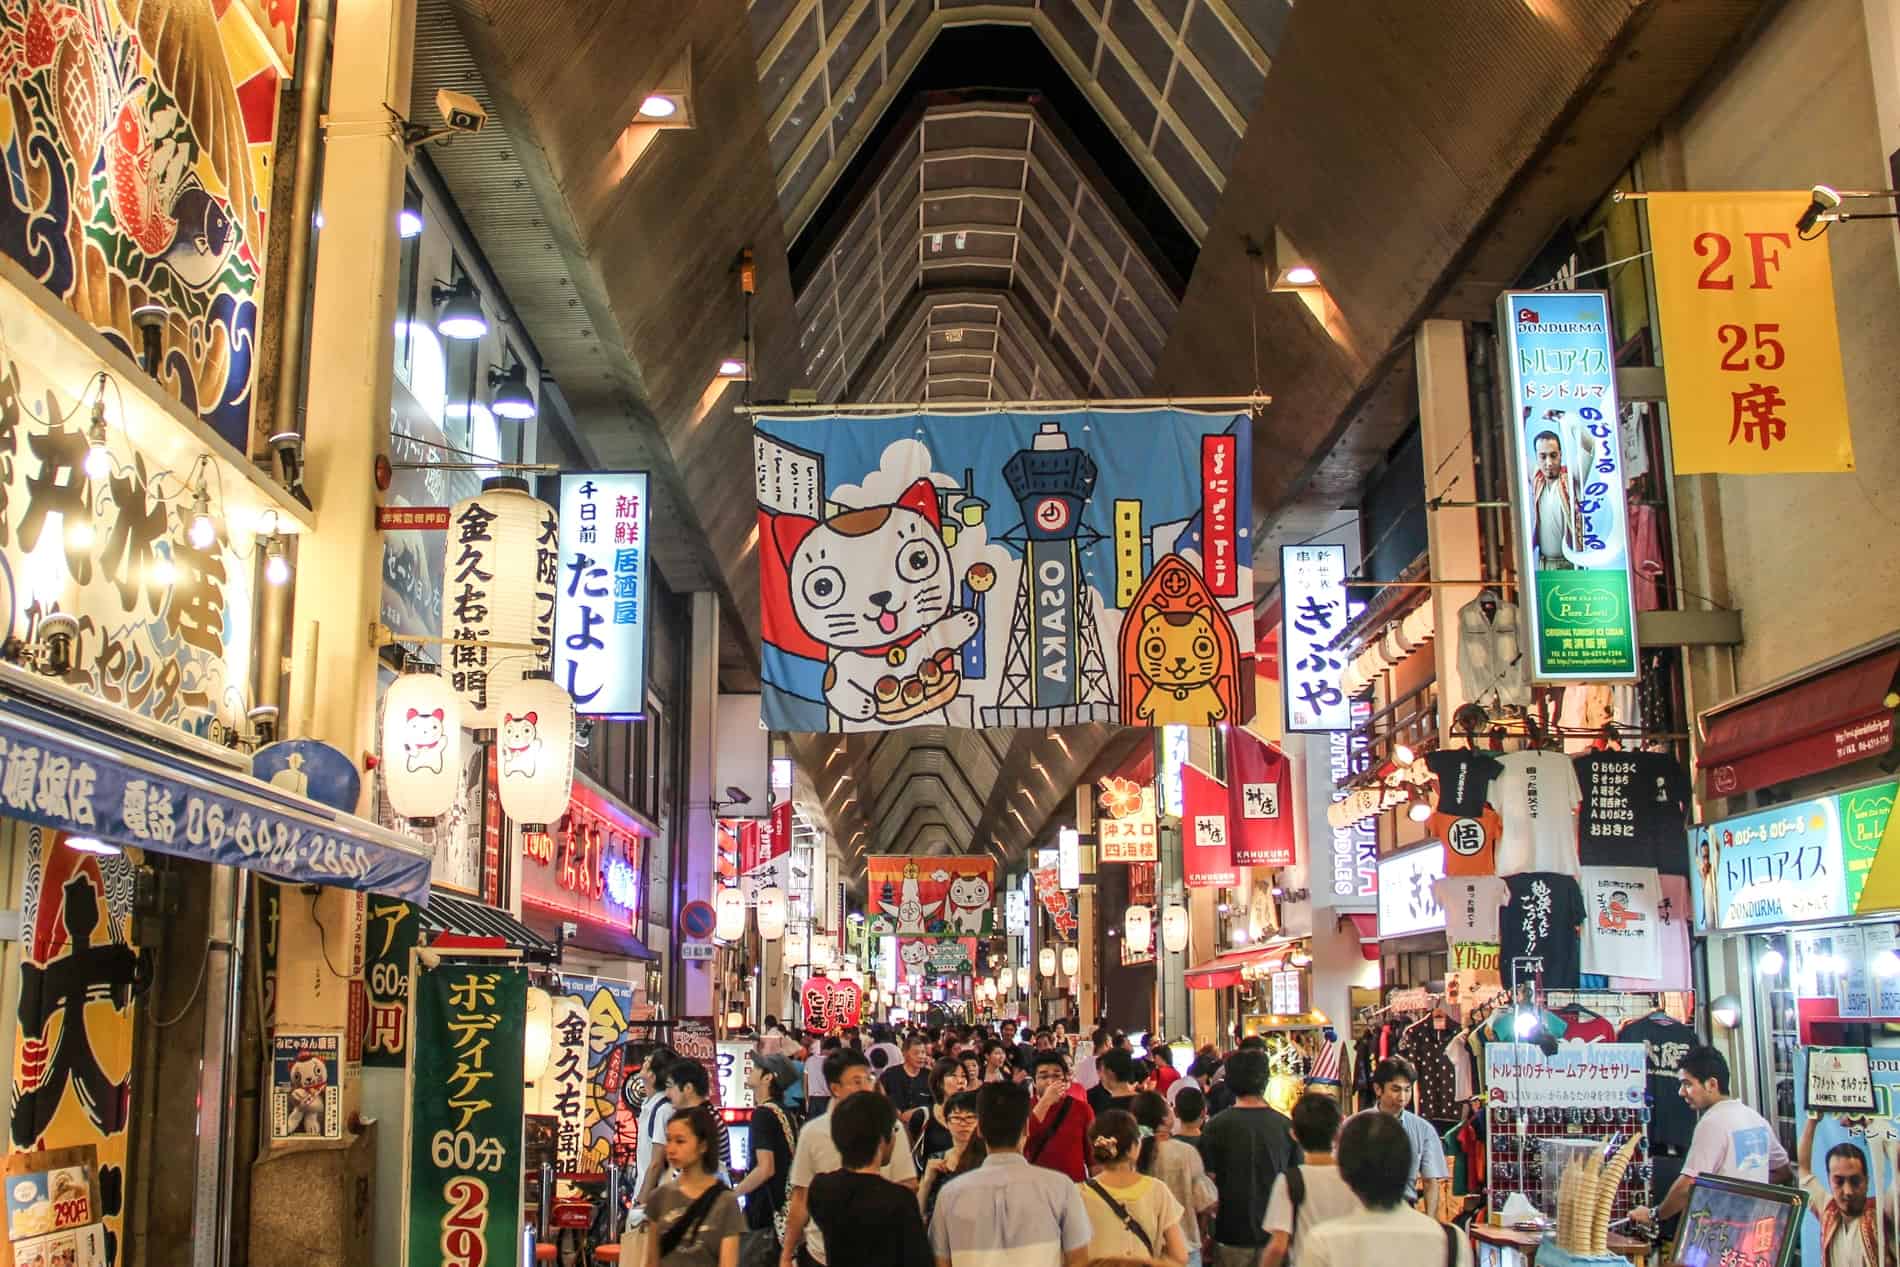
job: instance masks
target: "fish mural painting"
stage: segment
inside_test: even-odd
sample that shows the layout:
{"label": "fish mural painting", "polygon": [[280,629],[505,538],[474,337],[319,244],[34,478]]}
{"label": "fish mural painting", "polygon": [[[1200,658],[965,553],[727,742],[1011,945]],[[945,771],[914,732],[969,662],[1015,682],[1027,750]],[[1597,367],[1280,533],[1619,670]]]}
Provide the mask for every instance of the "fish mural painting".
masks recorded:
{"label": "fish mural painting", "polygon": [[297,22],[296,0],[272,0],[261,21],[256,0],[0,0],[0,166],[0,251],[111,342],[136,359],[149,358],[161,387],[243,452],[251,448],[256,346],[280,87]]}
{"label": "fish mural painting", "polygon": [[1253,652],[1250,492],[1251,420],[1246,413],[1132,409],[849,417],[761,417],[755,425],[755,485],[759,508],[765,721],[770,729],[807,732],[873,731],[928,724],[968,727],[1050,727],[1102,722],[1207,725],[1240,718],[1241,659]]}

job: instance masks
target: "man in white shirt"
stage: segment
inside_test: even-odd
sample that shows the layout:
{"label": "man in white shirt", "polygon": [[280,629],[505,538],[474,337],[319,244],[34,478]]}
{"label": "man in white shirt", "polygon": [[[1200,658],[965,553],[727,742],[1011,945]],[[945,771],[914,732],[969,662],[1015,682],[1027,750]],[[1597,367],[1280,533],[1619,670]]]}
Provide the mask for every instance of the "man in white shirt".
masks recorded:
{"label": "man in white shirt", "polygon": [[[843,1158],[831,1135],[830,1113],[810,1121],[800,1130],[788,1180],[789,1192],[786,1226],[780,1261],[782,1267],[823,1267],[827,1264],[822,1235],[809,1216],[808,1191],[816,1176],[843,1168]],[[824,1074],[832,1106],[857,1093],[876,1093],[867,1058],[854,1048],[838,1047],[824,1058]],[[880,1173],[884,1178],[916,1191],[918,1178],[907,1135],[900,1121],[893,1126],[893,1149]]]}
{"label": "man in white shirt", "polygon": [[642,1102],[638,1117],[635,1188],[636,1199],[643,1201],[648,1190],[650,1176],[667,1171],[663,1159],[667,1124],[674,1112],[674,1106],[667,1092],[666,1075],[671,1065],[679,1058],[671,1049],[663,1045],[655,1047],[641,1064],[636,1076],[648,1090],[646,1100]]}
{"label": "man in white shirt", "polygon": [[814,1119],[824,1114],[829,1104],[829,1096],[823,1073],[824,1061],[829,1054],[842,1046],[841,1040],[835,1036],[828,1036],[814,1044],[813,1052],[804,1063],[804,1091],[807,1120]]}
{"label": "man in white shirt", "polygon": [[1407,1187],[1412,1176],[1411,1145],[1396,1115],[1365,1111],[1347,1120],[1338,1137],[1337,1163],[1342,1179],[1365,1208],[1314,1224],[1295,1244],[1300,1267],[1364,1267],[1368,1264],[1400,1264],[1411,1267],[1472,1267],[1472,1247],[1462,1231],[1407,1206]]}
{"label": "man in white shirt", "polygon": [[1291,1117],[1294,1135],[1305,1157],[1274,1178],[1263,1228],[1272,1236],[1261,1260],[1261,1267],[1280,1267],[1302,1261],[1296,1247],[1310,1240],[1314,1226],[1363,1211],[1364,1205],[1344,1180],[1332,1151],[1342,1123],[1342,1112],[1334,1097],[1309,1092],[1295,1104]]}
{"label": "man in white shirt", "polygon": [[1693,1048],[1678,1061],[1679,1093],[1700,1116],[1680,1174],[1661,1203],[1653,1209],[1638,1207],[1630,1212],[1631,1221],[1640,1225],[1668,1220],[1684,1211],[1696,1176],[1706,1174],[1765,1183],[1785,1184],[1794,1175],[1788,1154],[1777,1138],[1773,1127],[1757,1112],[1729,1096],[1730,1068],[1721,1053],[1711,1046]]}

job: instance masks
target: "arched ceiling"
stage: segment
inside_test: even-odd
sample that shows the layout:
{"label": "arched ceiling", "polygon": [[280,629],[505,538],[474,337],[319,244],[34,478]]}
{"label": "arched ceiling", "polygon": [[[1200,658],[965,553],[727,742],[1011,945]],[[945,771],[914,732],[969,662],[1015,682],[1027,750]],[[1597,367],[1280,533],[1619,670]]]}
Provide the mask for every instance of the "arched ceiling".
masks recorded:
{"label": "arched ceiling", "polygon": [[[502,131],[438,162],[572,407],[585,445],[603,465],[649,467],[673,516],[655,559],[680,587],[720,589],[738,650],[721,656],[726,688],[756,687],[757,574],[748,424],[729,409],[744,390],[755,400],[950,401],[1270,391],[1275,403],[1255,423],[1256,578],[1271,586],[1276,544],[1347,503],[1413,417],[1410,338],[1425,319],[1484,320],[1493,297],[1566,219],[1592,204],[1768,0],[1054,0],[418,0],[417,114],[427,110],[425,86],[455,78],[493,104]],[[1067,814],[1074,783],[1152,741],[1144,731],[1076,730],[791,737],[810,807],[854,853],[983,851],[1014,859]],[[1257,247],[1285,235],[1318,271],[1332,302],[1322,323],[1294,296],[1268,294]],[[682,65],[690,65],[693,127],[634,145],[636,105]],[[749,317],[750,387],[715,380],[718,358],[738,354]],[[760,284],[749,306],[736,293],[734,259],[752,249]]]}

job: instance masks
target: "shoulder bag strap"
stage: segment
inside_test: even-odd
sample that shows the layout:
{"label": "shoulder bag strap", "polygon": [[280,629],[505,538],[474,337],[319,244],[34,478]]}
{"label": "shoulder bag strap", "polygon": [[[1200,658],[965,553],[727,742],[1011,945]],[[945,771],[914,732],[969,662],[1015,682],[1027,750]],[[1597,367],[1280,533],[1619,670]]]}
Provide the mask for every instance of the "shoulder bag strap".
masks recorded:
{"label": "shoulder bag strap", "polygon": [[[1141,1243],[1145,1252],[1152,1256],[1155,1252],[1151,1237],[1134,1219],[1129,1211],[1119,1202],[1095,1179],[1089,1179],[1086,1184],[1108,1207],[1121,1221],[1124,1225]],[[1455,1263],[1450,1267],[1456,1267]]]}
{"label": "shoulder bag strap", "polygon": [[677,1223],[660,1235],[660,1248],[662,1257],[672,1254],[683,1242],[693,1235],[706,1218],[721,1194],[728,1191],[724,1185],[715,1182],[686,1209]]}
{"label": "shoulder bag strap", "polygon": [[1074,1097],[1065,1094],[1062,1103],[1056,1111],[1046,1132],[1032,1146],[1032,1151],[1027,1152],[1026,1159],[1034,1165],[1061,1127],[1074,1102]]}
{"label": "shoulder bag strap", "polygon": [[1288,1237],[1287,1261],[1293,1261],[1292,1248],[1297,1237],[1299,1216],[1306,1197],[1306,1190],[1300,1165],[1290,1165],[1282,1173],[1286,1182],[1290,1203],[1290,1211]]}
{"label": "shoulder bag strap", "polygon": [[1448,1223],[1443,1225],[1446,1241],[1446,1250],[1445,1267],[1458,1267],[1458,1245],[1461,1232],[1455,1224]]}

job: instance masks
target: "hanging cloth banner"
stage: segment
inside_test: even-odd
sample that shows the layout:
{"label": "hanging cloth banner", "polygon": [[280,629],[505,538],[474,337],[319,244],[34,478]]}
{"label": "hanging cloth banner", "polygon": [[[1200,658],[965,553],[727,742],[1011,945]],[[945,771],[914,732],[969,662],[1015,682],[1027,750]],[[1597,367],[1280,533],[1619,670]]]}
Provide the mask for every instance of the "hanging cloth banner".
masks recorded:
{"label": "hanging cloth banner", "polygon": [[989,858],[920,858],[909,855],[881,855],[867,858],[868,898],[874,930],[906,937],[987,937],[994,934],[995,863]]}
{"label": "hanging cloth banner", "polygon": [[885,730],[919,723],[971,727],[1047,727],[1093,723],[1206,725],[1238,719],[1242,656],[1253,653],[1249,415],[1136,409],[759,419],[755,429],[766,726],[796,732]]}
{"label": "hanging cloth banner", "polygon": [[1647,200],[1675,467],[1678,474],[1840,472],[1854,469],[1828,241],[1824,232],[1803,238],[1794,227],[1812,200],[1807,191],[1651,193]]}
{"label": "hanging cloth banner", "polygon": [[1291,867],[1297,864],[1289,760],[1259,739],[1238,726],[1227,729],[1229,813],[1232,865],[1237,866]]}
{"label": "hanging cloth banner", "polygon": [[1184,765],[1181,770],[1183,792],[1181,826],[1184,884],[1189,887],[1230,887],[1238,884],[1238,872],[1233,862],[1230,844],[1229,801],[1226,787],[1191,765]]}

